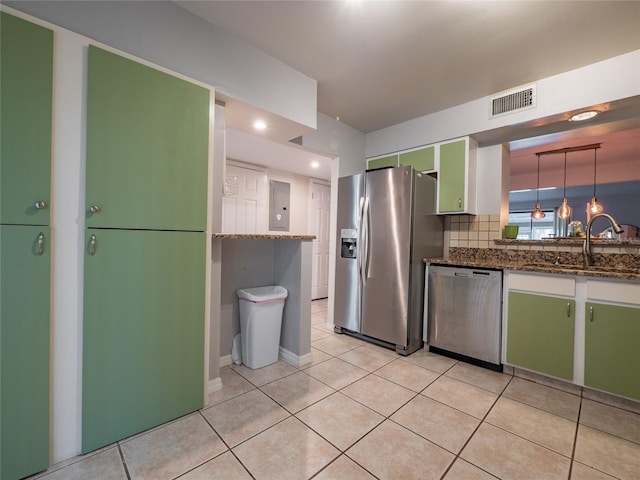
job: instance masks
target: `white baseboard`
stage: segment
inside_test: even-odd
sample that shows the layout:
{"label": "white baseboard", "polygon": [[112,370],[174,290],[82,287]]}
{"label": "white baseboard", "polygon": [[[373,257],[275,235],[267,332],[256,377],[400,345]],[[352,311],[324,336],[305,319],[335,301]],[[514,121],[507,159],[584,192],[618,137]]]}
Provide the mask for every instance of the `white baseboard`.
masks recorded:
{"label": "white baseboard", "polygon": [[223,385],[220,376],[209,381],[207,385],[207,394],[212,393],[221,390]]}
{"label": "white baseboard", "polygon": [[223,387],[221,378],[217,377],[208,381],[206,385],[206,392],[204,400],[203,408],[210,406],[209,401],[210,395],[215,392],[220,391]]}
{"label": "white baseboard", "polygon": [[300,367],[311,363],[312,359],[311,353],[300,356],[283,348],[284,347],[279,347],[279,354],[282,359],[293,366]]}
{"label": "white baseboard", "polygon": [[[301,367],[308,364],[312,363],[312,358],[311,353],[306,354],[301,356],[295,354],[287,350],[282,347],[279,347],[279,354],[280,358],[290,364],[297,367]],[[223,367],[232,365],[232,355],[226,355],[219,358],[219,366]],[[222,385],[220,381],[220,386],[218,389],[222,388]],[[213,380],[209,383],[213,382]]]}
{"label": "white baseboard", "polygon": [[232,358],[231,354],[227,354],[229,355],[221,356],[219,359],[219,366],[221,367],[228,366],[232,364]]}

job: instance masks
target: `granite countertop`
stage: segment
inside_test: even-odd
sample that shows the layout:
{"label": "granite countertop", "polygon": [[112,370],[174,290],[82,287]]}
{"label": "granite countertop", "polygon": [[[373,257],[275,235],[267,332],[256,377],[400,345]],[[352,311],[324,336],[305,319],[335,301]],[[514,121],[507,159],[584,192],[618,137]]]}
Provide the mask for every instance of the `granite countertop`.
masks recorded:
{"label": "granite countertop", "polygon": [[578,276],[640,281],[640,259],[638,255],[622,254],[593,254],[594,265],[587,269],[583,268],[581,254],[566,252],[522,252],[494,249],[451,248],[449,258],[424,258],[425,263],[430,263],[442,265],[488,268]]}
{"label": "granite countertop", "polygon": [[219,233],[215,233],[211,236],[214,238],[225,239],[253,239],[276,240],[313,240],[317,237],[314,235],[301,235],[279,234],[235,234]]}
{"label": "granite countertop", "polygon": [[[492,241],[497,245],[527,245],[546,246],[551,245],[574,246],[582,246],[584,242],[584,237],[561,237],[557,238],[549,238],[541,240],[502,239],[497,239]],[[623,239],[619,240],[615,239],[592,238],[591,242],[593,246],[636,246],[640,245],[640,238]]]}

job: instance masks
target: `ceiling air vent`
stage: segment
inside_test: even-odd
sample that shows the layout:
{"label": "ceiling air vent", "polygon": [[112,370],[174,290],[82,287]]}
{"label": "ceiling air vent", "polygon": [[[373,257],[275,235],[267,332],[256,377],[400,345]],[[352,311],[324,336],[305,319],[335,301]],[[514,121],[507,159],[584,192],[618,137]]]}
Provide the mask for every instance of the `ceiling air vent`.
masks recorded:
{"label": "ceiling air vent", "polygon": [[492,118],[528,109],[535,108],[536,104],[536,85],[534,84],[503,92],[495,95],[490,98],[490,118]]}

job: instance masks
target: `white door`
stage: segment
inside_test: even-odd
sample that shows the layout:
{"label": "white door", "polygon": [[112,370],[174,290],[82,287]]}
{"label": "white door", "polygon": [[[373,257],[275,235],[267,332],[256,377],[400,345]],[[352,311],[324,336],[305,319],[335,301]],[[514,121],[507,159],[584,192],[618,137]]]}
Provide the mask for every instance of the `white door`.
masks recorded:
{"label": "white door", "polygon": [[312,299],[325,298],[328,296],[329,249],[330,188],[329,184],[312,181],[311,186],[310,219],[310,234],[317,236],[313,243],[312,284]]}
{"label": "white door", "polygon": [[267,173],[263,171],[227,164],[223,201],[222,232],[242,234],[261,233],[266,233],[267,207]]}

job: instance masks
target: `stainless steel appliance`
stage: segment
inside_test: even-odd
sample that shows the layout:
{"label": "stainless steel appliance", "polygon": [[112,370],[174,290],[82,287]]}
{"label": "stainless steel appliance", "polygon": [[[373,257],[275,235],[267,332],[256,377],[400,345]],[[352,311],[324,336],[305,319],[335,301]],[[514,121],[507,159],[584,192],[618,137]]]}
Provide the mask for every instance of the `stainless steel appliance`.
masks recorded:
{"label": "stainless steel appliance", "polygon": [[430,350],[459,358],[501,371],[501,351],[502,271],[498,270],[430,265],[428,269],[428,342]]}
{"label": "stainless steel appliance", "polygon": [[436,182],[434,178],[414,171],[411,166],[378,170],[339,179],[338,192],[337,250],[334,303],[334,322],[336,332],[354,335],[393,348],[400,354],[409,354],[422,347],[424,272],[423,257],[442,257],[444,231],[442,218],[435,215]]}

